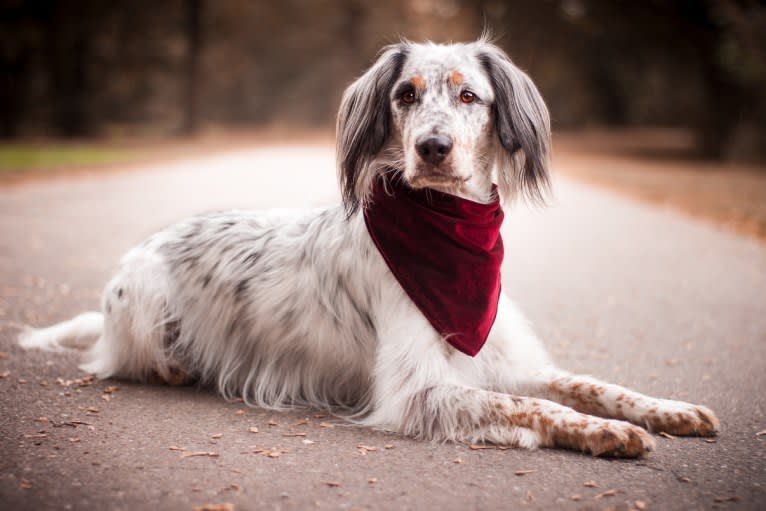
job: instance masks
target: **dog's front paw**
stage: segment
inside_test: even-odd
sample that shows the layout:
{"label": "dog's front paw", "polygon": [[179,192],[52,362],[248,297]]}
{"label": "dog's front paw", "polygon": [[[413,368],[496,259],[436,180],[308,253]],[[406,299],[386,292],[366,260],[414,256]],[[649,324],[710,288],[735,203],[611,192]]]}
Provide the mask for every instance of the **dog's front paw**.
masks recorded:
{"label": "dog's front paw", "polygon": [[706,407],[678,401],[663,400],[660,405],[649,410],[643,420],[651,432],[662,432],[682,436],[715,436],[719,430],[720,422],[714,413]]}
{"label": "dog's front paw", "polygon": [[649,433],[642,428],[623,421],[598,418],[585,415],[586,419],[576,422],[565,422],[561,427],[557,428],[553,439],[556,446],[570,448],[589,453],[595,456],[636,458],[643,456],[654,449],[655,441]]}
{"label": "dog's front paw", "polygon": [[640,457],[653,450],[655,446],[654,440],[650,434],[642,428],[625,422],[612,420],[604,420],[601,424],[585,435],[585,450],[596,456],[621,457]]}

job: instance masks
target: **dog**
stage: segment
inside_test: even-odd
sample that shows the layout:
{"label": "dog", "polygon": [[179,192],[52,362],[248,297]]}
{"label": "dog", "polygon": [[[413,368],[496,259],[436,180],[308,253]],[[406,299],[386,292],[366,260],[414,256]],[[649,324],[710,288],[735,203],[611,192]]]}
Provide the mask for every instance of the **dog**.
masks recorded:
{"label": "dog", "polygon": [[[327,409],[353,422],[421,439],[531,448],[545,447],[568,448],[598,456],[641,457],[655,447],[651,432],[706,436],[717,435],[719,420],[707,407],[652,397],[557,368],[515,305],[504,294],[480,290],[475,298],[489,304],[478,312],[489,334],[475,334],[479,349],[456,345],[413,296],[434,304],[427,283],[418,294],[408,290],[373,236],[368,214],[383,197],[396,208],[398,197],[413,192],[479,208],[502,199],[506,205],[519,196],[542,202],[549,192],[550,123],[547,108],[533,82],[493,43],[481,38],[476,42],[446,45],[405,41],[383,48],[375,63],[344,92],[337,121],[337,152],[342,204],[318,211],[218,212],[192,217],[155,234],[122,257],[120,269],[104,289],[100,312],[89,312],[52,327],[22,331],[18,340],[23,348],[85,350],[82,369],[99,377],[212,385],[226,398],[241,398],[249,405],[279,410],[299,406]],[[462,294],[439,290],[454,311],[461,313]],[[414,239],[414,253],[429,257],[428,229],[423,239]],[[430,267],[414,256],[415,278]],[[403,223],[419,228],[417,213]],[[495,226],[501,213],[493,209]],[[392,184],[404,189],[393,194]]]}

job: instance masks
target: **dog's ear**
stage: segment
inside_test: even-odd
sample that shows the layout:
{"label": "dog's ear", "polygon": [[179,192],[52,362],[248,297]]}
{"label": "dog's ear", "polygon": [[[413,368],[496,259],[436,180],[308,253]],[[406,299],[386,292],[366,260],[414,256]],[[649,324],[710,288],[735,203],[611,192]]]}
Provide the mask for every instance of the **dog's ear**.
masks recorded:
{"label": "dog's ear", "polygon": [[343,201],[349,217],[360,208],[371,186],[375,171],[370,167],[375,158],[383,148],[390,135],[391,127],[391,117],[390,92],[401,71],[407,52],[406,45],[402,43],[384,48],[375,64],[365,73],[346,89],[342,99],[336,125],[337,149],[337,161]]}
{"label": "dog's ear", "polygon": [[495,94],[495,100],[492,107],[496,131],[501,146],[496,163],[498,186],[504,199],[509,199],[520,193],[535,202],[543,202],[550,187],[548,168],[551,141],[549,112],[539,92],[529,77],[512,63],[502,50],[492,44],[484,43],[480,45],[478,57],[489,78]]}

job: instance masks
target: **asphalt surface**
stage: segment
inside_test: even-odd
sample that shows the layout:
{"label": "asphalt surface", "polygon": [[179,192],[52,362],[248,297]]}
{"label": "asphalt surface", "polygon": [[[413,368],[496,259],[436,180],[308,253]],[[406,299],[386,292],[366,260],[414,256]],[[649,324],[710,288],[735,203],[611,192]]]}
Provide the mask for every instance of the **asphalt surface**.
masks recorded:
{"label": "asphalt surface", "polygon": [[634,509],[766,509],[766,436],[756,436],[766,425],[766,246],[667,210],[641,204],[557,176],[552,206],[534,211],[520,205],[507,213],[504,235],[506,246],[503,286],[525,311],[562,367],[591,374],[648,393],[707,405],[717,412],[723,427],[714,444],[699,438],[657,438],[658,450],[643,460],[606,460],[560,450],[472,450],[466,445],[425,443],[345,424],[309,411],[275,413],[226,402],[208,390],[139,385],[120,381],[80,382],[76,355],[24,352],[15,346],[15,323],[47,324],[97,307],[100,290],[122,253],[158,228],[187,215],[211,209],[319,206],[337,201],[331,148],[318,146],[258,149],[116,173],[37,182],[0,190],[0,420],[0,509],[192,509],[205,503],[234,503],[237,509]]}

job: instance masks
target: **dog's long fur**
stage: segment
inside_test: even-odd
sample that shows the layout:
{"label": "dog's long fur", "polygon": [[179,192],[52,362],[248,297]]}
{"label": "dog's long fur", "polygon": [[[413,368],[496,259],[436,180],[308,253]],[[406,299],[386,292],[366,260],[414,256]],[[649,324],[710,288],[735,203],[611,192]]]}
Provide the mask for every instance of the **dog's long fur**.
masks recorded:
{"label": "dog's long fur", "polygon": [[[83,369],[101,378],[160,379],[173,383],[194,380],[213,385],[226,397],[240,396],[250,405],[277,409],[302,405],[333,410],[361,423],[427,439],[494,443],[520,447],[559,446],[605,455],[640,456],[653,447],[653,438],[641,427],[678,434],[715,435],[719,421],[705,407],[654,398],[557,369],[515,306],[503,295],[488,343],[474,359],[457,352],[434,330],[397,283],[367,233],[361,211],[368,203],[372,179],[381,172],[395,172],[413,186],[435,188],[477,201],[492,200],[494,181],[506,203],[518,192],[536,200],[546,194],[550,132],[548,112],[534,84],[495,46],[481,39],[476,43],[449,45],[402,43],[385,48],[374,65],[345,92],[338,117],[338,161],[344,205],[318,211],[226,212],[196,216],[156,234],[124,256],[118,274],[105,286],[100,313],[88,313],[51,328],[25,331],[19,339],[23,347],[88,349]],[[431,136],[447,137],[454,145],[444,162],[427,163],[416,148]]]}

